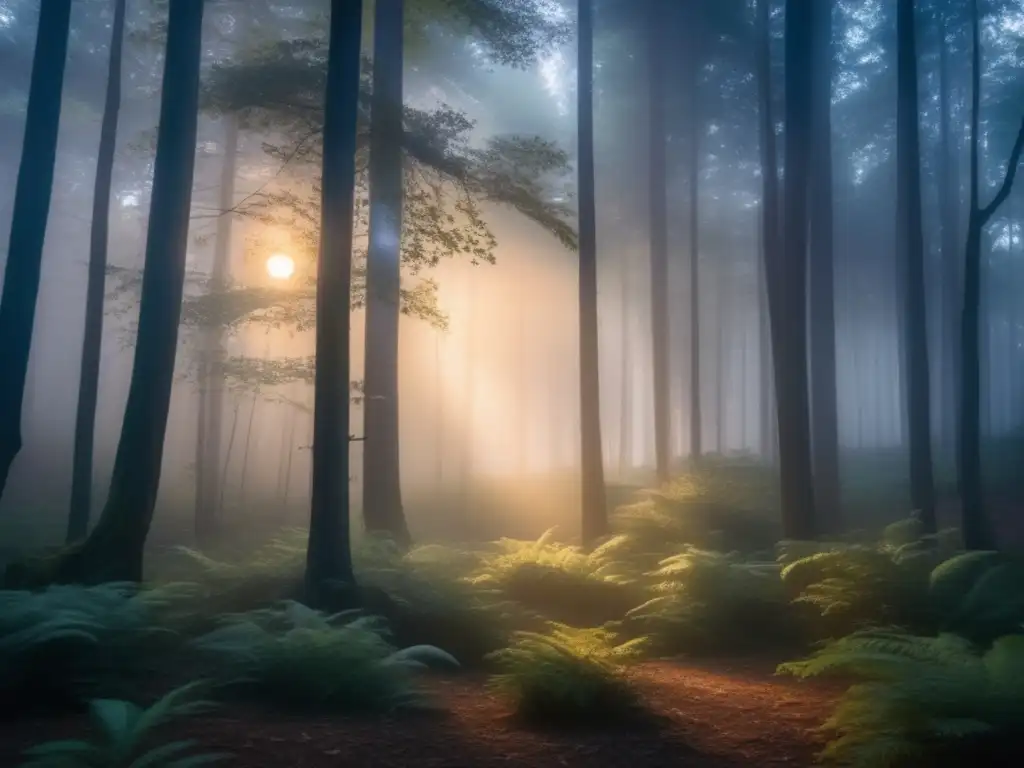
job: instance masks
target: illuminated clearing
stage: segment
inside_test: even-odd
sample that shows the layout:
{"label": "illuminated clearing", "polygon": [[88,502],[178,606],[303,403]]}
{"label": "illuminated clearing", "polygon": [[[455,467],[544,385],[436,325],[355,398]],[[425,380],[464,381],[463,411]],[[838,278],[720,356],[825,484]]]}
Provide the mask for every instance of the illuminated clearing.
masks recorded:
{"label": "illuminated clearing", "polygon": [[290,256],[283,254],[275,254],[268,258],[266,264],[267,273],[272,279],[284,280],[289,278],[294,274],[295,268],[295,262]]}

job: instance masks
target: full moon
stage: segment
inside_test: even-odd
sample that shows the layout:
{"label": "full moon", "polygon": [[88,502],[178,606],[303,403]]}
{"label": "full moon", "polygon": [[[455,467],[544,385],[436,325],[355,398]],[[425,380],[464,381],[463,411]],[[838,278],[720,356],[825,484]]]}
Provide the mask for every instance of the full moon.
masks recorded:
{"label": "full moon", "polygon": [[294,274],[295,268],[295,262],[290,256],[283,254],[275,254],[268,258],[266,264],[267,273],[272,279],[285,280],[289,278]]}

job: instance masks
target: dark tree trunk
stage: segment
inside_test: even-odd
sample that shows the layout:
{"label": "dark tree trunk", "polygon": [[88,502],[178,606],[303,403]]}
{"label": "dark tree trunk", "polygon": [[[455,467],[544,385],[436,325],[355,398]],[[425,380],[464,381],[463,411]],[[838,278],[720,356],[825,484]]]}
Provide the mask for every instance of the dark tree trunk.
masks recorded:
{"label": "dark tree trunk", "polygon": [[839,449],[838,403],[836,365],[836,341],[834,259],[834,229],[831,114],[833,58],[832,0],[818,0],[815,10],[814,71],[812,86],[813,131],[812,150],[814,160],[811,175],[811,256],[809,260],[812,441],[815,501],[822,529],[839,534],[843,529]]}
{"label": "dark tree trunk", "polygon": [[402,507],[400,472],[398,373],[403,185],[402,131],[403,83],[403,0],[377,0],[374,23],[373,89],[371,111],[369,178],[370,192],[369,242],[366,275],[365,371],[364,429],[363,516],[367,531],[386,534],[405,547],[411,542]]}
{"label": "dark tree trunk", "polygon": [[[217,325],[203,329],[202,334],[199,370],[200,402],[196,457],[196,492],[195,531],[199,545],[210,542],[216,536],[221,510],[220,506],[222,478],[219,470],[222,444],[224,399],[224,327]],[[227,289],[231,249],[234,197],[238,147],[238,124],[236,116],[229,114],[224,116],[224,155],[221,168],[219,206],[221,212],[217,224],[214,254],[209,285],[210,292],[219,293]]]}
{"label": "dark tree trunk", "polygon": [[658,2],[648,2],[648,37],[649,115],[649,230],[652,349],[655,453],[656,476],[659,483],[666,483],[670,478],[670,445],[671,423],[669,399],[669,370],[668,253],[666,154],[667,137],[665,116],[666,98],[665,80],[666,70],[666,49],[664,9]]}
{"label": "dark tree trunk", "polygon": [[600,417],[599,357],[594,150],[593,101],[593,0],[578,0],[578,74],[577,91],[578,151],[579,243],[580,440],[581,454],[581,537],[585,545],[590,545],[608,532]]}
{"label": "dark tree trunk", "polygon": [[779,296],[775,283],[781,246],[779,228],[779,185],[770,53],[770,0],[758,0],[756,12],[756,67],[759,109],[759,146],[762,176],[761,224],[759,258],[763,307],[761,334],[761,359],[762,381],[761,393],[763,453],[773,458],[777,451],[776,418],[777,405],[774,397],[774,350],[777,346],[778,322],[772,322],[772,317],[777,316]]}
{"label": "dark tree trunk", "polygon": [[924,263],[924,246],[920,173],[920,154],[916,24],[914,0],[899,0],[897,8],[898,47],[897,154],[897,257],[902,263],[905,293],[904,342],[910,458],[911,505],[929,533],[936,531],[935,502],[931,437],[930,381]]}
{"label": "dark tree trunk", "polygon": [[307,600],[316,607],[331,602],[332,583],[354,584],[350,540],[349,458],[350,388],[350,330],[353,220],[362,9],[362,0],[332,0],[324,121],[321,211],[321,240],[318,260],[316,354],[312,460],[312,497],[305,579]]}
{"label": "dark tree trunk", "polygon": [[49,0],[41,5],[29,92],[23,145],[15,192],[0,308],[0,420],[0,498],[5,488],[11,467],[22,446],[21,421],[40,279],[45,237],[52,193],[61,108],[63,82],[69,31],[71,0]]}
{"label": "dark tree trunk", "polygon": [[101,126],[93,199],[84,329],[75,430],[72,481],[67,537],[69,543],[84,538],[88,530],[92,492],[93,458],[101,356],[110,205],[118,121],[121,98],[122,56],[125,20],[126,0],[116,0],[112,26],[106,94]]}
{"label": "dark tree trunk", "polygon": [[939,219],[943,272],[942,354],[941,359],[942,383],[942,440],[946,458],[955,456],[958,443],[959,419],[958,375],[960,368],[960,341],[959,320],[962,308],[962,266],[959,239],[960,207],[960,189],[959,166],[954,148],[957,144],[952,125],[951,70],[947,36],[948,20],[940,20],[940,49],[939,95],[940,99],[938,176],[940,209]]}
{"label": "dark tree trunk", "polygon": [[995,549],[995,540],[984,502],[981,455],[981,371],[980,329],[981,277],[981,243],[984,227],[1010,194],[1024,147],[1024,120],[1021,125],[1011,152],[1006,174],[996,195],[988,205],[981,209],[979,197],[979,127],[981,62],[978,0],[971,0],[972,61],[971,68],[972,86],[970,156],[970,197],[968,226],[965,252],[961,334],[962,359],[960,389],[960,410],[959,479],[962,508],[961,528],[966,548],[976,550]]}
{"label": "dark tree trunk", "polygon": [[159,488],[166,427],[173,384],[185,267],[197,131],[203,2],[170,2],[160,117],[133,370],[108,499],[97,524],[85,541],[57,562],[55,580],[99,584],[110,581],[140,581],[143,573],[143,555]]}
{"label": "dark tree trunk", "polygon": [[781,506],[784,537],[794,539],[811,539],[816,534],[811,453],[807,349],[807,262],[809,154],[811,143],[811,75],[813,64],[814,3],[810,0],[787,0],[785,21],[786,61],[784,227],[784,246],[778,252],[780,263],[769,286],[777,291],[780,301],[770,302],[773,326],[780,325],[780,332],[774,335],[774,366],[778,407]]}

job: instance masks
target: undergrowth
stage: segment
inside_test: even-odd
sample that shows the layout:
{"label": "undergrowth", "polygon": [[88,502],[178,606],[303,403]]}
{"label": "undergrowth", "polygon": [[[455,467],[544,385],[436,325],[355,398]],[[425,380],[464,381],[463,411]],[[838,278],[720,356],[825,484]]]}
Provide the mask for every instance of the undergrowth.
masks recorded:
{"label": "undergrowth", "polygon": [[822,755],[823,761],[856,768],[873,768],[881,765],[906,766],[956,765],[967,762],[990,764],[1024,727],[1024,636],[1000,637],[984,655],[968,640],[950,633],[926,638],[898,632],[877,630],[857,633],[831,643],[806,660],[781,665],[778,672],[803,678],[833,676],[858,679],[846,692],[822,728],[833,737]]}
{"label": "undergrowth", "polygon": [[422,708],[428,705],[417,686],[413,671],[429,667],[459,667],[456,658],[434,646],[420,645],[399,649],[389,642],[388,631],[381,619],[354,611],[328,616],[292,601],[271,608],[225,617],[223,626],[195,640],[194,647],[212,660],[211,675],[229,690],[278,707],[302,711],[362,713]]}
{"label": "undergrowth", "polygon": [[627,717],[638,712],[638,699],[626,676],[627,665],[641,658],[647,644],[647,638],[636,638],[621,643],[615,632],[608,628],[574,628],[552,622],[547,633],[517,632],[508,648],[495,652],[491,657],[499,672],[490,679],[490,687],[511,704],[517,717],[531,724],[558,724],[600,722]]}

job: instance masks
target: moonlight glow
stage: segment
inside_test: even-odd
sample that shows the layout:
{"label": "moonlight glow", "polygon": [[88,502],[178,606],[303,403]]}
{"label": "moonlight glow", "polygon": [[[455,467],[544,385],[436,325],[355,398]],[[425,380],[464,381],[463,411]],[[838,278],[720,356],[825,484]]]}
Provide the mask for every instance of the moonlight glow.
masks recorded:
{"label": "moonlight glow", "polygon": [[295,265],[294,261],[290,256],[283,254],[275,254],[268,258],[266,264],[267,273],[272,279],[285,280],[291,277],[295,270]]}

